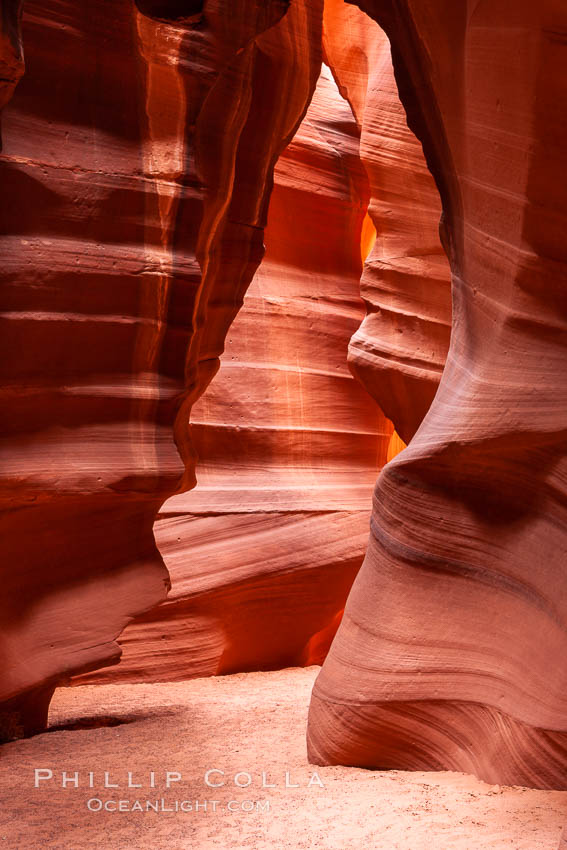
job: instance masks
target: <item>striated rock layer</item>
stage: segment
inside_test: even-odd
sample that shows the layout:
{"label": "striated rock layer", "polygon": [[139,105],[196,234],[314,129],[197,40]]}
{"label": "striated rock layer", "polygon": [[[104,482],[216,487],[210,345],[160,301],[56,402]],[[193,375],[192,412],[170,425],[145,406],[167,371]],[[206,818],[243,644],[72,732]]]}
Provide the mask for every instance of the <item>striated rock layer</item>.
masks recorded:
{"label": "striated rock layer", "polygon": [[367,546],[371,496],[377,472],[385,463],[393,427],[347,369],[347,343],[364,318],[359,294],[362,225],[368,201],[368,183],[359,158],[359,134],[351,109],[339,93],[328,68],[324,67],[310,106],[296,136],[277,163],[266,236],[266,256],[247,293],[242,309],[230,330],[220,372],[192,411],[191,435],[199,457],[196,489],[168,500],[155,527],[156,540],[171,575],[172,589],[165,603],[135,620],[118,639],[123,651],[120,664],[79,679],[83,681],[184,679],[192,676],[317,663],[323,659],[337,627],[347,594]]}
{"label": "striated rock layer", "polygon": [[448,350],[451,320],[450,269],[437,232],[442,205],[433,178],[427,167],[420,143],[409,129],[394,78],[389,42],[383,30],[357,7],[347,5],[343,0],[326,0],[324,16],[324,52],[342,91],[351,104],[361,131],[360,155],[370,180],[371,198],[368,212],[376,234],[361,280],[361,293],[367,304],[367,315],[350,342],[349,359],[351,369],[395,424],[397,432],[406,443],[413,437],[432,401],[438,386]]}
{"label": "striated rock layer", "polygon": [[567,8],[554,0],[454,4],[448,0],[360,0],[360,5],[383,26],[391,39],[397,80],[411,126],[421,139],[444,204],[443,230],[453,275],[454,323],[448,359],[435,400],[410,446],[383,470],[376,488],[369,550],[348,601],[343,621],[313,691],[308,732],[309,757],[316,762],[402,768],[465,770],[492,782],[567,789],[567,718],[566,447],[567,183],[567,123],[564,106],[567,93]]}
{"label": "striated rock layer", "polygon": [[[23,28],[27,70],[2,116],[2,348],[1,359],[5,408],[2,439],[2,560],[0,720],[7,737],[42,726],[53,686],[68,675],[117,661],[120,651],[115,639],[132,616],[150,608],[165,597],[168,575],[154,541],[152,526],[158,507],[169,494],[192,486],[194,458],[187,431],[188,409],[214,375],[226,333],[263,253],[263,232],[275,161],[302,119],[320,71],[321,3],[305,0],[264,2],[215,0],[183,4],[155,0],[85,3],[27,0]],[[1,12],[2,101],[6,100],[22,70],[17,2],[9,2]]]}

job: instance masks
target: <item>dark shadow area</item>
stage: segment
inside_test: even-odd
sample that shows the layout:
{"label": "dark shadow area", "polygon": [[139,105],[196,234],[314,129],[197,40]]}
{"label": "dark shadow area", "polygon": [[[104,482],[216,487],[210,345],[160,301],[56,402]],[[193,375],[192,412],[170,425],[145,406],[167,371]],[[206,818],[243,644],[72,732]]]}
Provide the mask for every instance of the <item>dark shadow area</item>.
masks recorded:
{"label": "dark shadow area", "polygon": [[[108,727],[116,727],[142,721],[156,718],[156,711],[148,709],[124,714],[110,714],[90,715],[82,716],[60,722],[49,724],[45,731],[46,733],[66,731],[77,731]],[[171,710],[159,711],[159,717],[173,716],[177,713]]]}
{"label": "dark shadow area", "polygon": [[136,5],[140,12],[149,17],[167,21],[179,21],[202,13],[204,4],[204,0],[136,0]]}

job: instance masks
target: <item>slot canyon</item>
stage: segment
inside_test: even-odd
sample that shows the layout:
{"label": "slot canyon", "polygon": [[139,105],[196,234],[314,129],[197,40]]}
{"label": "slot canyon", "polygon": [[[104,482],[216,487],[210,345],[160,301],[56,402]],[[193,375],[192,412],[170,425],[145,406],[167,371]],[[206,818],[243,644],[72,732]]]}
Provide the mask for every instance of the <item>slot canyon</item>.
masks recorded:
{"label": "slot canyon", "polygon": [[[8,769],[64,758],[96,759],[101,746],[111,770],[136,759],[151,770],[147,746],[180,756],[179,733],[191,738],[193,712],[206,738],[188,749],[196,765],[225,727],[257,769],[253,737],[324,777],[345,832],[336,832],[332,815],[287,813],[261,839],[250,825],[241,844],[223,819],[219,840],[195,826],[192,845],[160,828],[151,847],[363,847],[429,847],[425,816],[412,834],[410,811],[435,787],[433,829],[441,847],[538,849],[560,841],[567,787],[567,378],[567,7],[559,0],[105,0],[4,0],[0,20],[0,80],[3,418],[0,738]],[[411,793],[384,844],[350,810],[399,780]],[[62,794],[28,846],[98,847],[97,830],[84,813],[56,840],[49,829],[66,818]],[[489,814],[455,840],[466,794]],[[109,849],[150,846],[141,825],[114,834]],[[506,816],[485,796],[508,789]]]}

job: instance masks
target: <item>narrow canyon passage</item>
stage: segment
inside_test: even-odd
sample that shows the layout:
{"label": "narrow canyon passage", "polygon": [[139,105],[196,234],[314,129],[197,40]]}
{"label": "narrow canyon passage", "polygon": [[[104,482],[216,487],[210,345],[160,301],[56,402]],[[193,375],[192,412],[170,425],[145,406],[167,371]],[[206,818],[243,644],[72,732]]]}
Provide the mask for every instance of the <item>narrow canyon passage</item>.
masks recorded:
{"label": "narrow canyon passage", "polygon": [[[319,668],[307,718],[307,758],[323,768],[468,772],[491,784],[567,789],[566,454],[567,133],[565,71],[567,8],[555,0],[462,0],[265,0],[101,0],[97,5],[58,0],[7,0],[0,19],[2,331],[0,358],[7,415],[2,423],[0,490],[3,593],[0,599],[0,739],[9,741],[45,730],[53,691],[72,705],[99,689],[147,687],[196,679],[214,689],[225,675],[270,671],[276,690],[287,668]],[[305,720],[307,671],[289,673],[303,695],[296,717]]]}
{"label": "narrow canyon passage", "polygon": [[[191,413],[190,435],[199,459],[195,489],[170,499],[162,508],[154,532],[173,583],[165,603],[137,619],[120,635],[121,663],[80,677],[78,681],[158,681],[322,662],[338,626],[344,605],[367,545],[372,492],[378,472],[403,446],[379,405],[391,411],[400,432],[411,438],[434,396],[446,354],[450,324],[449,269],[436,231],[441,204],[418,141],[409,129],[394,81],[388,40],[379,26],[360,10],[331,0],[325,5],[323,46],[331,68],[325,64],[304,120],[276,167],[265,239],[267,251],[228,334],[221,369]],[[362,290],[368,310],[366,320],[359,294]]]}
{"label": "narrow canyon passage", "polygon": [[391,448],[393,426],[347,368],[348,343],[363,321],[364,309],[359,293],[362,262],[372,240],[366,210],[369,198],[368,179],[359,155],[360,133],[349,105],[340,94],[329,68],[324,65],[311,104],[296,135],[277,163],[265,237],[266,255],[244,298],[244,304],[229,331],[220,371],[191,412],[191,437],[198,456],[196,488],[169,500],[162,508],[154,532],[173,583],[166,603],[130,624],[118,640],[124,652],[119,665],[99,671],[79,681],[176,680],[194,676],[318,663],[324,658],[367,544],[372,488]]}

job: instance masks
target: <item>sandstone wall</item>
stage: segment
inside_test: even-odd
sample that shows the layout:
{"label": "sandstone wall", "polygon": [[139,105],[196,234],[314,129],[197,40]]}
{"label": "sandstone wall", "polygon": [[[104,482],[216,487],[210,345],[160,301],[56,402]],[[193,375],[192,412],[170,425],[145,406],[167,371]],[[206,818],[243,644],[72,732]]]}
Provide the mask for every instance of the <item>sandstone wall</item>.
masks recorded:
{"label": "sandstone wall", "polygon": [[443,234],[453,273],[453,329],[447,363],[435,400],[409,447],[384,469],[376,487],[369,550],[348,602],[342,624],[315,687],[309,721],[309,751],[313,761],[397,768],[466,770],[491,782],[567,788],[566,500],[566,327],[567,121],[565,116],[567,8],[554,0],[505,2],[430,0],[361,0],[360,5],[382,24],[391,40],[397,81],[410,124],[423,143],[428,163],[441,193],[444,213]]}
{"label": "sandstone wall", "polygon": [[[17,732],[42,726],[53,686],[70,675],[119,660],[116,638],[130,618],[163,600],[170,580],[151,532],[155,516],[166,496],[194,485],[194,455],[187,428],[190,407],[214,375],[225,335],[263,254],[263,233],[275,161],[300,124],[320,72],[321,6],[318,2],[209,2],[192,4],[189,17],[178,18],[181,4],[158,2],[101,1],[95,4],[28,0],[22,23],[27,70],[2,116],[2,351],[3,389],[6,405],[2,442],[2,669],[0,699],[5,726]],[[11,87],[22,70],[17,3],[2,9],[1,62],[12,62]]]}

